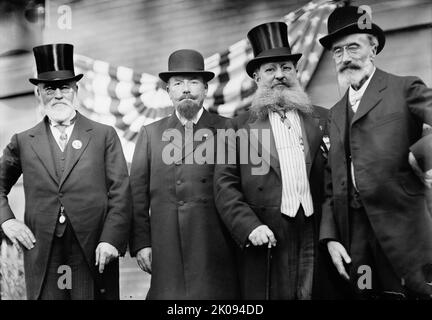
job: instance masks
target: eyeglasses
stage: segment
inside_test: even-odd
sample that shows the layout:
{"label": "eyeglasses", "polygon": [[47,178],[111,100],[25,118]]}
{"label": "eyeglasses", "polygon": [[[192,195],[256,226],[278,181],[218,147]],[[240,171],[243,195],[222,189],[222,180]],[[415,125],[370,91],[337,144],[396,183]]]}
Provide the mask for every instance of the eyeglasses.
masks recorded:
{"label": "eyeglasses", "polygon": [[59,89],[62,94],[68,94],[72,92],[73,90],[74,89],[70,86],[64,85],[60,87],[47,87],[43,88],[44,93],[48,96],[54,96],[58,88]]}
{"label": "eyeglasses", "polygon": [[343,46],[334,48],[333,51],[333,57],[339,59],[342,57],[345,50],[347,51],[348,55],[352,56],[358,53],[360,49],[360,46],[357,44],[351,44]]}

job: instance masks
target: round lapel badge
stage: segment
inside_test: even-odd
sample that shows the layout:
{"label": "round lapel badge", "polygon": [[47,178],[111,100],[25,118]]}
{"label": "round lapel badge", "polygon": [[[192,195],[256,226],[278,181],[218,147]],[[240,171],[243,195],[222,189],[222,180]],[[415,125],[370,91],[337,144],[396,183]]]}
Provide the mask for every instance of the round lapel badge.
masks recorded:
{"label": "round lapel badge", "polygon": [[81,149],[82,145],[82,142],[79,140],[75,140],[72,142],[72,146],[73,148],[78,150]]}

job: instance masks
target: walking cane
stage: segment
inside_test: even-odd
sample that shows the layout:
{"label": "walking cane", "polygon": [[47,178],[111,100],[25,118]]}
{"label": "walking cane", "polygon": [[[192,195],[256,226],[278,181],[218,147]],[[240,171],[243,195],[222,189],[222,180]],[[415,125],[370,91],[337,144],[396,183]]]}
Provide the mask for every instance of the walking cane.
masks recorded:
{"label": "walking cane", "polygon": [[265,300],[270,300],[270,280],[271,262],[271,248],[272,246],[270,241],[269,240],[267,250],[266,269],[266,276],[265,295]]}

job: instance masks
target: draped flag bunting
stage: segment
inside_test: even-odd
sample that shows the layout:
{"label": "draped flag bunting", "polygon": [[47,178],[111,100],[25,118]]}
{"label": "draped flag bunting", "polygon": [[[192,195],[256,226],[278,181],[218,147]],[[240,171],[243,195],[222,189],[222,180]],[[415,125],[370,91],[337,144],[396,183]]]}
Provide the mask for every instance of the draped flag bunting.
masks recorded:
{"label": "draped flag bunting", "polygon": [[[145,73],[138,73],[129,68],[112,66],[108,63],[79,55],[75,55],[75,64],[78,72],[86,74],[80,82],[80,97],[81,111],[94,120],[114,126],[117,130],[121,139],[127,161],[131,161],[137,134],[142,126],[169,115],[174,110],[163,84],[158,77]],[[256,88],[254,81],[246,75],[245,64],[254,57],[248,39],[243,39],[229,47],[226,51],[215,54],[205,59],[206,69],[215,73],[215,79],[209,83],[208,96],[204,104],[209,111],[218,113],[224,116],[232,117],[246,110],[249,106]],[[317,40],[326,34],[326,24],[328,16],[341,1],[316,0],[310,2],[301,8],[284,16],[281,20],[288,24],[289,40],[293,52],[303,54],[298,66],[298,75],[303,87],[307,86],[317,66],[324,49]]]}

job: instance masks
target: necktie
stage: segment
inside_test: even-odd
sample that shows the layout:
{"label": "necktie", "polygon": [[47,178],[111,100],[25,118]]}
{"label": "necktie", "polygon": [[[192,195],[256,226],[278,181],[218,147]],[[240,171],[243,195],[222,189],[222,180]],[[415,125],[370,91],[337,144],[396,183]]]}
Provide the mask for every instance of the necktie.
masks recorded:
{"label": "necktie", "polygon": [[[60,132],[61,133],[59,141],[60,148],[63,152],[66,146],[68,137],[66,132],[66,128],[74,124],[76,120],[77,116],[76,114],[73,118],[68,121],[65,121],[61,123],[55,123],[54,121],[54,127],[56,127]],[[51,121],[50,119],[50,123],[53,124]]]}
{"label": "necktie", "polygon": [[59,145],[61,150],[64,151],[64,150],[66,146],[68,137],[66,131],[66,129],[68,126],[61,124],[56,124],[55,127],[59,130],[61,134],[60,133]]}
{"label": "necktie", "polygon": [[349,98],[350,104],[354,112],[356,112],[357,108],[356,104],[360,101],[362,97],[362,93],[359,92],[361,91],[357,91],[351,90],[350,93]]}
{"label": "necktie", "polygon": [[184,149],[185,153],[185,163],[188,164],[192,164],[193,162],[193,122],[189,120],[185,122],[185,145]]}
{"label": "necktie", "polygon": [[191,120],[187,120],[189,121],[186,121],[185,126],[185,133],[187,139],[188,137],[188,133],[189,135],[192,134],[193,136],[193,122]]}
{"label": "necktie", "polygon": [[280,116],[281,122],[285,124],[288,128],[289,129],[291,129],[291,124],[289,120],[286,115],[286,111],[288,111],[284,108],[276,105],[271,105],[270,107],[269,105],[269,110],[270,110],[276,113]]}

